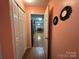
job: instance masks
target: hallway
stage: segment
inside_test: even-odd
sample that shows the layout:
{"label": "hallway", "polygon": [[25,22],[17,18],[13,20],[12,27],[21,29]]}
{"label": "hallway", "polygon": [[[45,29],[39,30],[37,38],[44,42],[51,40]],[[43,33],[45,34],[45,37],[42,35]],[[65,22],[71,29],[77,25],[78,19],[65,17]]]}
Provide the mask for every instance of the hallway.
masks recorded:
{"label": "hallway", "polygon": [[79,0],[1,0],[0,5],[0,59],[79,59],[79,8],[78,3],[79,5]]}
{"label": "hallway", "polygon": [[[0,59],[18,59],[22,59],[22,56],[23,58],[24,59],[46,59],[47,53],[46,55],[47,51],[47,47],[46,49],[47,43],[46,45],[47,41],[46,39],[45,41],[45,37],[48,38],[44,35],[49,33],[44,33],[48,31],[45,31],[45,29],[49,29],[46,27],[44,30],[44,27],[45,23],[47,24],[45,21],[44,23],[44,18],[45,20],[44,16],[48,2],[48,0],[43,0],[45,1],[40,0],[36,0],[34,3],[34,4],[27,2],[31,0],[29,0],[25,1],[27,0],[9,0],[11,1],[7,0],[6,1],[4,0],[3,0],[1,4],[0,5],[4,7],[6,6],[6,8],[1,8],[0,10],[2,11],[1,14],[2,14],[0,20],[1,18],[0,22],[1,26],[0,25],[1,29],[0,31],[1,31],[0,39],[1,51],[3,52],[0,52],[1,55],[0,56],[3,56],[2,57],[2,58],[0,57]],[[30,24],[32,23],[31,20],[33,20],[31,17],[31,15],[34,15],[41,16],[35,19],[35,18],[34,16],[34,23],[36,24]],[[37,25],[36,26],[36,27],[34,26],[35,31],[34,31],[33,36],[34,37],[30,37],[32,36],[31,30],[33,30],[31,27],[34,27],[30,25]],[[32,44],[32,39],[34,39],[33,42],[33,47]],[[40,4],[41,2],[41,6]],[[24,55],[24,58],[23,56]]]}
{"label": "hallway", "polygon": [[34,34],[33,41],[33,47],[32,48],[28,48],[25,53],[23,57],[23,59],[47,59],[47,58],[45,50],[45,44],[44,33],[42,32],[37,32]]}

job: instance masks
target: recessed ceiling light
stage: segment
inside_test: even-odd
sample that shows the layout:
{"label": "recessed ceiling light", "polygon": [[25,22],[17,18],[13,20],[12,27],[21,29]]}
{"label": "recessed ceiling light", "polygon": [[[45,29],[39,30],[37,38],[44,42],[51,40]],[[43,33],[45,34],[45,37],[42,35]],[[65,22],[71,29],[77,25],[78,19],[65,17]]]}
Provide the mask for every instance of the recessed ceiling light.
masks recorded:
{"label": "recessed ceiling light", "polygon": [[24,0],[28,3],[33,3],[35,1],[33,0]]}
{"label": "recessed ceiling light", "polygon": [[39,22],[37,25],[40,26]]}
{"label": "recessed ceiling light", "polygon": [[42,21],[42,18],[37,18],[41,21]]}

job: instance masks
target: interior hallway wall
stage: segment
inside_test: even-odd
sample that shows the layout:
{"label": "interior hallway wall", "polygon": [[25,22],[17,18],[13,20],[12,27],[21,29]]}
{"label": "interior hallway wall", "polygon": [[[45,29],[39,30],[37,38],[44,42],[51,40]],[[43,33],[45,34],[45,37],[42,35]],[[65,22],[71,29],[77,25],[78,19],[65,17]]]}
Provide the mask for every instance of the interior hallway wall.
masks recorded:
{"label": "interior hallway wall", "polygon": [[0,44],[0,59],[2,59],[2,48]]}
{"label": "interior hallway wall", "polygon": [[27,47],[30,48],[32,46],[30,45],[31,43],[30,39],[31,41],[31,17],[30,19],[32,13],[33,14],[44,14],[45,10],[45,8],[41,7],[28,6],[26,8],[26,16],[27,28]]}
{"label": "interior hallway wall", "polygon": [[[1,39],[0,39],[0,59],[2,59],[2,47],[1,47]],[[1,33],[1,32],[0,32]],[[1,37],[0,37],[1,38]]]}
{"label": "interior hallway wall", "polygon": [[[49,7],[49,11],[51,11],[53,7],[53,13],[49,13],[52,14],[52,15],[53,16],[49,15],[54,18],[56,16],[58,16],[58,20],[59,18],[58,23],[55,27],[53,24],[53,20],[51,17],[52,23],[51,29],[52,28],[51,34],[52,32],[51,46],[51,59],[79,59],[79,45],[78,47],[79,43],[79,25],[78,27],[79,23],[79,8],[78,3],[79,5],[79,0],[72,0],[74,1],[70,0],[50,0]],[[61,21],[59,16],[60,16],[61,11],[65,6],[69,6],[68,5],[72,7],[72,13],[70,17],[70,18],[65,21]]]}
{"label": "interior hallway wall", "polygon": [[12,38],[11,28],[10,17],[10,13],[9,0],[1,0],[0,3],[0,39],[1,43],[2,47],[1,45],[2,49],[2,55],[3,59],[14,59],[13,52]]}

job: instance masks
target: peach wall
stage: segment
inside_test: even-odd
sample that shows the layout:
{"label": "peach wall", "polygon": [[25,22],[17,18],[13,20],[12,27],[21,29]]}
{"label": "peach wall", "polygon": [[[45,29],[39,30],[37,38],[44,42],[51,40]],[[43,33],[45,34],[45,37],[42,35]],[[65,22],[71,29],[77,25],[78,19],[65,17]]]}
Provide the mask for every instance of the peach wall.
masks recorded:
{"label": "peach wall", "polygon": [[30,42],[31,36],[31,25],[30,21],[31,23],[30,18],[30,14],[43,14],[45,12],[45,8],[41,7],[33,7],[29,6],[31,7],[26,7],[26,17],[27,29],[27,47],[30,48],[31,47],[30,43],[31,45],[31,40]]}
{"label": "peach wall", "polygon": [[2,55],[3,59],[14,59],[13,52],[12,40],[12,36],[11,33],[12,35],[11,31],[11,27],[10,18],[10,14],[9,9],[10,11],[9,6],[9,0],[2,0],[0,3],[0,39],[2,47],[2,53],[3,57]]}
{"label": "peach wall", "polygon": [[[53,16],[51,17],[58,16],[59,20],[58,24],[55,26],[54,26],[52,22],[52,32],[51,30],[52,34],[51,49],[51,57],[52,55],[51,59],[79,59],[79,45],[78,47],[79,43],[79,25],[78,27],[79,23],[79,19],[78,21],[79,17],[79,8],[78,3],[79,5],[79,0],[51,0],[49,4],[49,7],[50,11],[53,6]],[[69,19],[65,21],[61,21],[59,15],[60,17],[60,13],[61,11],[66,5],[70,5],[72,8],[72,13]]]}
{"label": "peach wall", "polygon": [[[0,59],[2,59],[2,49],[1,40],[1,36],[0,38]],[[0,33],[1,33],[1,32],[0,31]]]}

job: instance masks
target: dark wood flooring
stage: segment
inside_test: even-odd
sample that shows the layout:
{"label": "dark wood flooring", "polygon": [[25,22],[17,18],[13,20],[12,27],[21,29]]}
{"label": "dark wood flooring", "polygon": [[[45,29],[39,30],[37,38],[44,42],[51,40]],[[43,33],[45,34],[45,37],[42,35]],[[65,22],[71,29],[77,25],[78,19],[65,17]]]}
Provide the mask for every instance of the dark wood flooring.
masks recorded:
{"label": "dark wood flooring", "polygon": [[35,47],[31,48],[27,49],[27,50],[24,55],[23,58],[24,59],[47,59],[46,56],[44,49],[41,47]]}

